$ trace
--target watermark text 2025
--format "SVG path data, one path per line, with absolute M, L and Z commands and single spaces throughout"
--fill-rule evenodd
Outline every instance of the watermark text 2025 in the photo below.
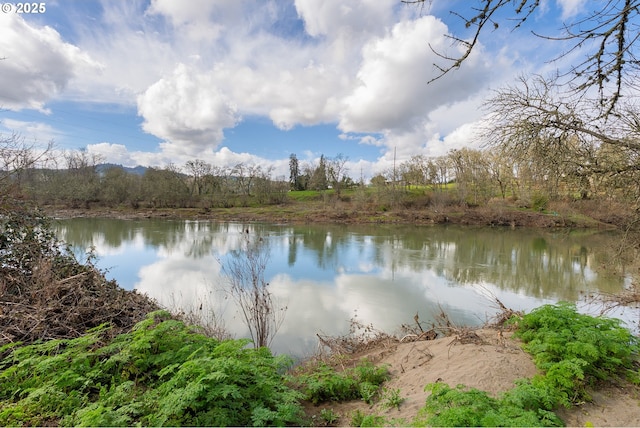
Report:
M 30 3 L 0 3 L 0 10 L 4 13 L 32 14 L 41 14 L 46 12 L 46 3 L 42 2 L 39 3 L 34 2 Z

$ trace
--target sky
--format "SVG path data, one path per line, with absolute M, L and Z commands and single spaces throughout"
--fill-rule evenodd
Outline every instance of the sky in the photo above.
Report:
M 469 14 L 470 0 L 430 0 L 421 7 L 394 0 L 50 0 L 42 3 L 41 13 L 16 13 L 16 4 L 0 11 L 0 136 L 16 134 L 33 145 L 53 141 L 57 151 L 83 149 L 107 162 L 130 166 L 180 166 L 196 158 L 222 168 L 243 162 L 273 169 L 273 175 L 288 177 L 289 156 L 294 153 L 301 163 L 315 164 L 322 154 L 329 159 L 342 154 L 351 177 L 368 179 L 415 155 L 440 156 L 456 148 L 481 146 L 473 131 L 485 112 L 482 102 L 495 91 L 525 74 L 547 74 L 563 65 L 548 61 L 563 50 L 559 43 L 536 38 L 531 32 L 556 35 L 564 22 L 578 19 L 589 10 L 587 0 L 545 0 L 523 28 L 515 32 L 508 24 L 486 33 L 473 53 L 460 68 L 429 84 L 443 62 L 434 52 L 453 54 L 460 48 L 452 45 L 449 34 L 467 38 L 470 34 L 451 10 Z

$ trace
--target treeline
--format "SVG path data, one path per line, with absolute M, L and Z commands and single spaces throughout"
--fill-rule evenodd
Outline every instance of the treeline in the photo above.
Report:
M 43 205 L 61 205 L 71 208 L 87 208 L 91 206 L 128 206 L 134 208 L 227 208 L 237 206 L 281 204 L 287 202 L 289 190 L 322 190 L 333 189 L 338 196 L 342 189 L 350 188 L 355 185 L 352 179 L 346 175 L 346 158 L 340 155 L 330 160 L 322 156 L 317 164 L 312 167 L 306 163 L 301 169 L 294 169 L 290 178 L 274 175 L 273 168 L 249 163 L 239 163 L 231 167 L 217 166 L 199 159 L 191 160 L 180 166 L 172 164 L 162 167 L 149 167 L 141 174 L 133 173 L 120 166 L 112 165 L 105 168 L 101 158 L 82 150 L 65 152 L 61 158 L 55 159 L 47 158 L 38 162 L 31 162 L 38 157 L 30 148 L 17 149 L 4 160 L 4 168 L 0 168 L 0 173 L 18 190 L 25 196 Z M 292 161 L 298 162 L 292 154 Z
M 520 207 L 544 209 L 549 201 L 604 198 L 630 204 L 637 203 L 640 193 L 640 169 L 634 164 L 635 159 L 605 146 L 586 153 L 548 150 L 517 157 L 498 147 L 477 150 L 464 148 L 439 157 L 415 156 L 371 178 L 366 184 L 362 178 L 356 182 L 349 174 L 347 157 L 340 155 L 330 159 L 322 155 L 316 163 L 300 163 L 294 153 L 289 158 L 290 176 L 274 176 L 273 168 L 247 163 L 240 163 L 232 167 L 215 166 L 199 159 L 187 161 L 183 166 L 171 165 L 160 168 L 146 168 L 142 174 L 131 173 L 119 166 L 104 167 L 100 158 L 81 150 L 66 152 L 62 159 L 41 161 L 44 153 L 36 153 L 30 148 L 16 146 L 13 151 L 5 150 L 2 154 L 1 181 L 19 191 L 23 196 L 43 205 L 60 205 L 71 208 L 87 208 L 91 206 L 128 206 L 134 208 L 221 208 L 239 206 L 281 204 L 289 201 L 289 191 L 320 191 L 328 198 L 374 202 L 381 206 L 415 206 L 416 195 L 426 197 L 420 206 L 439 203 L 481 206 L 493 199 L 507 200 Z
M 285 201 L 289 188 L 285 178 L 273 178 L 272 169 L 250 164 L 238 164 L 230 168 L 213 166 L 201 160 L 190 161 L 181 167 L 172 164 L 159 168 L 146 168 L 142 174 L 131 173 L 118 166 L 102 168 L 101 159 L 84 151 L 75 151 L 65 153 L 64 163 L 57 168 L 27 168 L 14 175 L 13 182 L 25 195 L 44 205 L 62 205 L 72 208 L 87 208 L 93 205 L 104 206 L 120 206 L 162 208 L 176 208 L 199 207 L 207 208 L 240 206 L 252 204 L 277 204 Z
M 494 147 L 478 150 L 465 148 L 451 151 L 444 156 L 430 158 L 418 155 L 381 174 L 374 176 L 371 180 L 372 187 L 402 194 L 413 188 L 426 188 L 432 190 L 432 196 L 446 191 L 450 201 L 474 206 L 483 205 L 493 199 L 507 199 L 522 207 L 543 209 L 550 200 L 607 199 L 635 205 L 640 195 L 640 170 L 636 157 L 607 146 L 587 151 L 553 150 L 553 146 L 535 153 L 530 151 L 524 156 L 515 156 L 514 153 L 499 147 Z

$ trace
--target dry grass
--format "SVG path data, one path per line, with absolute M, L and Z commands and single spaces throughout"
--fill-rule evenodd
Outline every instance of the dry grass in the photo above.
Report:
M 378 330 L 371 324 L 365 325 L 353 317 L 350 321 L 350 329 L 347 334 L 339 336 L 330 336 L 317 334 L 319 341 L 319 348 L 315 355 L 308 359 L 320 361 L 332 365 L 339 365 L 344 368 L 345 364 L 358 361 L 361 356 L 366 355 L 370 358 L 379 359 L 396 349 L 399 344 L 409 342 L 428 341 L 444 337 L 452 337 L 450 345 L 475 343 L 476 344 L 484 344 L 483 340 L 475 331 L 482 327 L 459 326 L 455 324 L 440 305 L 438 312 L 432 316 L 433 320 L 427 328 L 416 313 L 413 318 L 414 323 L 400 325 L 400 334 L 394 335 Z M 498 336 L 502 337 L 502 331 L 511 328 L 506 326 L 506 322 L 514 316 L 522 316 L 521 312 L 514 311 L 508 308 L 498 299 L 493 297 L 498 313 L 485 327 L 492 328 L 498 330 Z
M 598 303 L 602 305 L 600 313 L 603 315 L 616 309 L 616 308 L 631 307 L 640 308 L 640 285 L 636 282 L 626 289 L 618 293 L 595 293 L 588 296 L 588 303 Z
M 43 259 L 36 263 L 33 273 L 28 281 L 19 281 L 15 278 L 3 277 L 0 286 L 3 291 L 12 290 L 11 293 L 3 292 L 0 303 L 0 345 L 12 342 L 30 343 L 41 340 L 76 338 L 84 334 L 90 329 L 105 323 L 112 324 L 111 334 L 115 335 L 127 331 L 148 313 L 160 309 L 158 305 L 147 296 L 122 289 L 113 281 L 108 281 L 101 272 L 89 266 L 82 271 L 63 278 L 58 277 L 59 271 L 55 271 L 50 261 Z

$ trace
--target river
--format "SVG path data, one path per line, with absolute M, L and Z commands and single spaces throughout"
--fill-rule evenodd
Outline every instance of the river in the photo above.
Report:
M 124 288 L 146 293 L 166 307 L 215 316 L 235 337 L 247 337 L 248 331 L 233 301 L 225 290 L 223 268 L 232 252 L 240 247 L 244 233 L 261 237 L 270 250 L 265 275 L 277 306 L 284 315 L 284 320 L 271 346 L 275 352 L 303 356 L 313 353 L 319 343 L 316 334 L 337 335 L 347 333 L 352 318 L 386 332 L 395 332 L 401 324 L 413 324 L 416 313 L 425 326 L 443 310 L 455 324 L 479 325 L 497 313 L 494 296 L 511 309 L 526 311 L 543 304 L 564 301 L 577 302 L 581 308 L 591 312 L 598 307 L 584 303 L 591 293 L 618 293 L 634 280 L 616 251 L 620 239 L 612 233 L 582 231 L 436 226 L 378 225 L 291 225 L 226 223 L 156 219 L 132 220 L 79 218 L 55 221 L 54 227 L 59 237 L 68 243 L 81 260 L 92 247 L 97 266 Z M 637 315 L 633 314 L 627 320 L 632 328 L 637 328 Z M 629 317 L 626 312 L 616 316 Z

